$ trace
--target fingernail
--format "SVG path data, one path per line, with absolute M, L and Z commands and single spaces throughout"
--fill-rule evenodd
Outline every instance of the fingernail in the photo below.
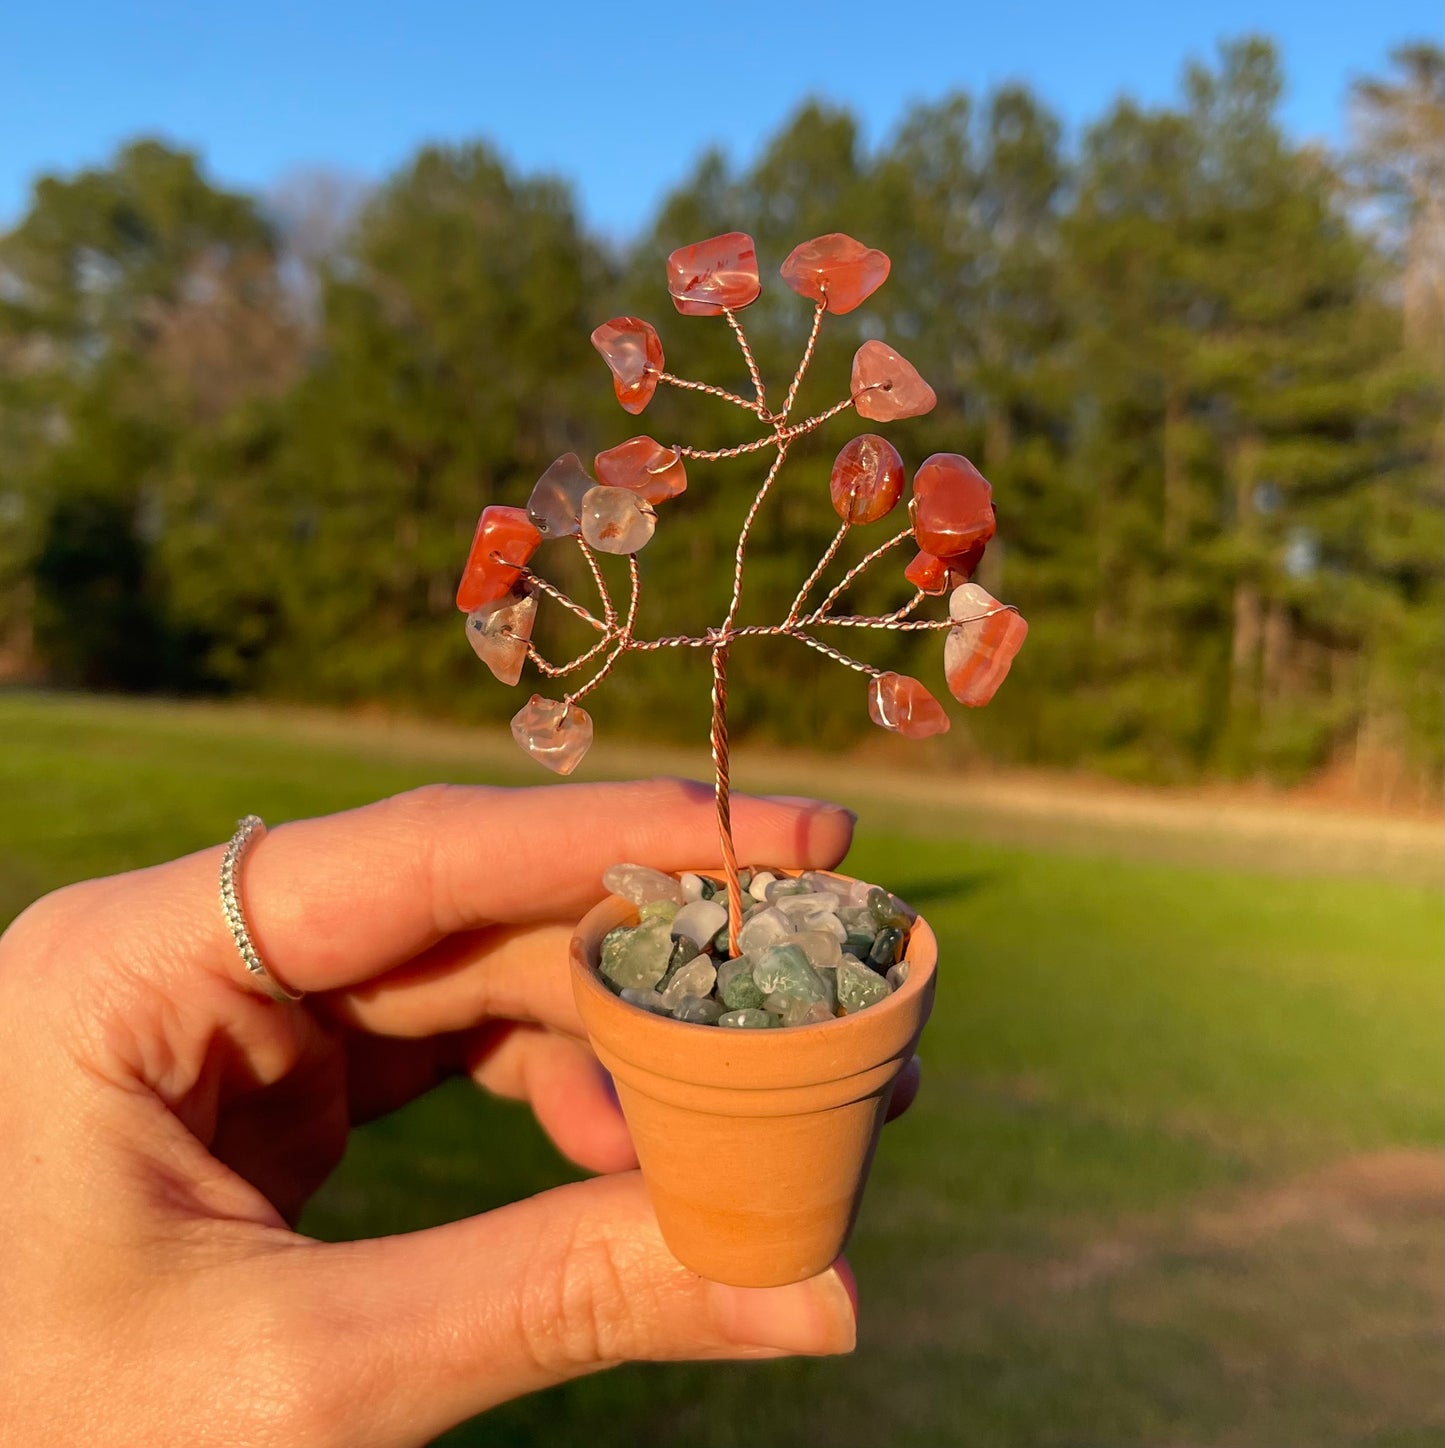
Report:
M 824 1355 L 852 1352 L 856 1344 L 856 1287 L 851 1285 L 851 1274 L 841 1261 L 826 1272 L 805 1282 L 772 1288 L 743 1288 L 710 1283 L 715 1320 L 724 1339 L 740 1347 L 769 1350 L 779 1354 Z
M 814 813 L 829 812 L 847 816 L 854 825 L 859 819 L 856 811 L 841 805 L 805 796 L 783 795 L 763 795 L 767 800 L 784 806 Z

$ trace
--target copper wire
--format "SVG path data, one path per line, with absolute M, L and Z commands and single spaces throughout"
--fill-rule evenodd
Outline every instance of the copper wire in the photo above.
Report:
M 853 398 L 848 398 L 836 404 L 824 412 L 802 422 L 746 443 L 723 449 L 709 450 L 697 449 L 679 445 L 671 445 L 671 449 L 686 459 L 710 461 L 728 459 L 763 449 L 774 445 L 780 437 L 789 441 L 813 431 L 841 412 L 853 406 Z
M 617 636 L 616 646 L 603 663 L 596 674 L 585 684 L 565 697 L 564 704 L 570 706 L 591 692 L 605 679 L 622 655 L 630 649 L 640 597 L 640 574 L 635 553 L 628 556 L 630 587 L 630 598 L 627 616 Z
M 615 626 L 617 615 L 603 574 L 594 553 L 579 532 L 575 537 L 579 548 L 593 577 L 603 603 L 605 617 L 608 627 Z
M 804 622 L 813 623 L 820 621 L 828 609 L 862 572 L 879 558 L 912 536 L 911 527 L 902 531 L 868 554 L 849 570 L 813 613 Z
M 731 403 L 766 419 L 766 410 L 754 401 L 750 401 L 728 390 L 712 384 L 681 378 L 667 372 L 657 372 L 658 380 L 680 389 L 701 392 Z
M 809 594 L 836 555 L 850 530 L 851 524 L 846 518 L 842 523 L 816 566 L 802 585 L 791 605 L 785 620 L 785 626 L 791 626 L 796 622 L 800 611 Z
M 826 306 L 825 300 L 819 300 L 816 305 L 809 336 L 803 353 L 787 393 L 780 417 L 784 419 L 790 414 L 795 399 L 812 359 L 819 335 Z
M 596 630 L 606 633 L 610 631 L 609 625 L 598 619 L 587 609 L 570 598 L 566 593 L 535 573 L 528 573 L 528 578 L 543 592 L 561 604 Z
M 773 421 L 767 411 L 765 390 L 757 362 L 747 338 L 733 310 L 725 307 L 723 313 L 739 344 L 756 396 L 756 405 L 758 413 L 766 421 Z
M 728 905 L 728 954 L 735 958 L 741 953 L 739 939 L 743 910 L 738 865 L 731 827 L 730 802 L 730 744 L 726 722 L 727 704 L 727 667 L 729 644 L 725 638 L 717 638 L 712 645 L 713 681 L 710 738 L 715 780 L 715 807 L 725 876 Z

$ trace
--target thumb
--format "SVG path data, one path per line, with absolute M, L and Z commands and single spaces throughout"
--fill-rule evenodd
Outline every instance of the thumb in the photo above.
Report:
M 851 1352 L 856 1334 L 855 1288 L 845 1262 L 808 1281 L 775 1288 L 737 1288 L 704 1280 L 674 1260 L 663 1242 L 639 1173 L 630 1171 L 573 1184 L 462 1222 L 396 1238 L 312 1247 L 286 1256 L 286 1270 L 306 1274 L 294 1287 L 321 1314 L 310 1319 L 323 1340 L 307 1345 L 303 1360 L 329 1364 L 321 1390 L 335 1401 L 314 1404 L 339 1441 L 382 1448 L 423 1443 L 447 1428 L 505 1400 L 628 1360 L 740 1359 Z

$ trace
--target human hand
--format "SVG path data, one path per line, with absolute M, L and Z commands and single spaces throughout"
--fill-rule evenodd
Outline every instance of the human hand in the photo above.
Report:
M 519 790 L 433 786 L 342 815 L 279 826 L 252 848 L 241 879 L 248 924 L 263 961 L 306 1001 L 281 1005 L 260 994 L 240 963 L 216 899 L 220 846 L 158 867 L 66 888 L 33 905 L 0 940 L 0 1211 L 0 1442 L 20 1448 L 35 1444 L 415 1445 L 498 1402 L 625 1359 L 750 1358 L 851 1350 L 856 1317 L 845 1267 L 788 1288 L 740 1289 L 703 1281 L 673 1260 L 660 1239 L 624 1124 L 575 1014 L 565 960 L 572 923 L 599 895 L 602 869 L 625 858 L 669 869 L 698 866 L 699 842 L 713 839 L 711 792 L 673 781 Z M 396 1108 L 462 1069 L 496 1095 L 526 1099 L 560 1151 L 600 1176 L 467 1220 L 396 1238 L 323 1245 L 290 1229 L 306 1200 L 340 1158 L 350 1126 Z M 742 856 L 784 865 L 830 867 L 847 852 L 853 821 L 832 805 L 735 797 L 733 820 Z M 899 1079 L 894 1114 L 916 1088 L 916 1067 Z

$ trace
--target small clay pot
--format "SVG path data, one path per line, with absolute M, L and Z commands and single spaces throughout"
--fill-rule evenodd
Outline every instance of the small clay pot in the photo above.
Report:
M 819 1024 L 788 1028 L 736 1029 L 679 1022 L 630 1005 L 610 992 L 596 973 L 601 941 L 612 928 L 637 922 L 637 909 L 627 901 L 611 895 L 582 919 L 571 945 L 574 994 L 596 1054 L 614 1080 L 663 1237 L 680 1262 L 706 1278 L 741 1286 L 772 1286 L 802 1280 L 826 1270 L 842 1250 L 853 1224 L 895 1080 L 913 1052 L 934 1000 L 937 947 L 933 932 L 921 918 L 915 921 L 907 944 L 908 980 L 888 997 L 863 1011 Z

